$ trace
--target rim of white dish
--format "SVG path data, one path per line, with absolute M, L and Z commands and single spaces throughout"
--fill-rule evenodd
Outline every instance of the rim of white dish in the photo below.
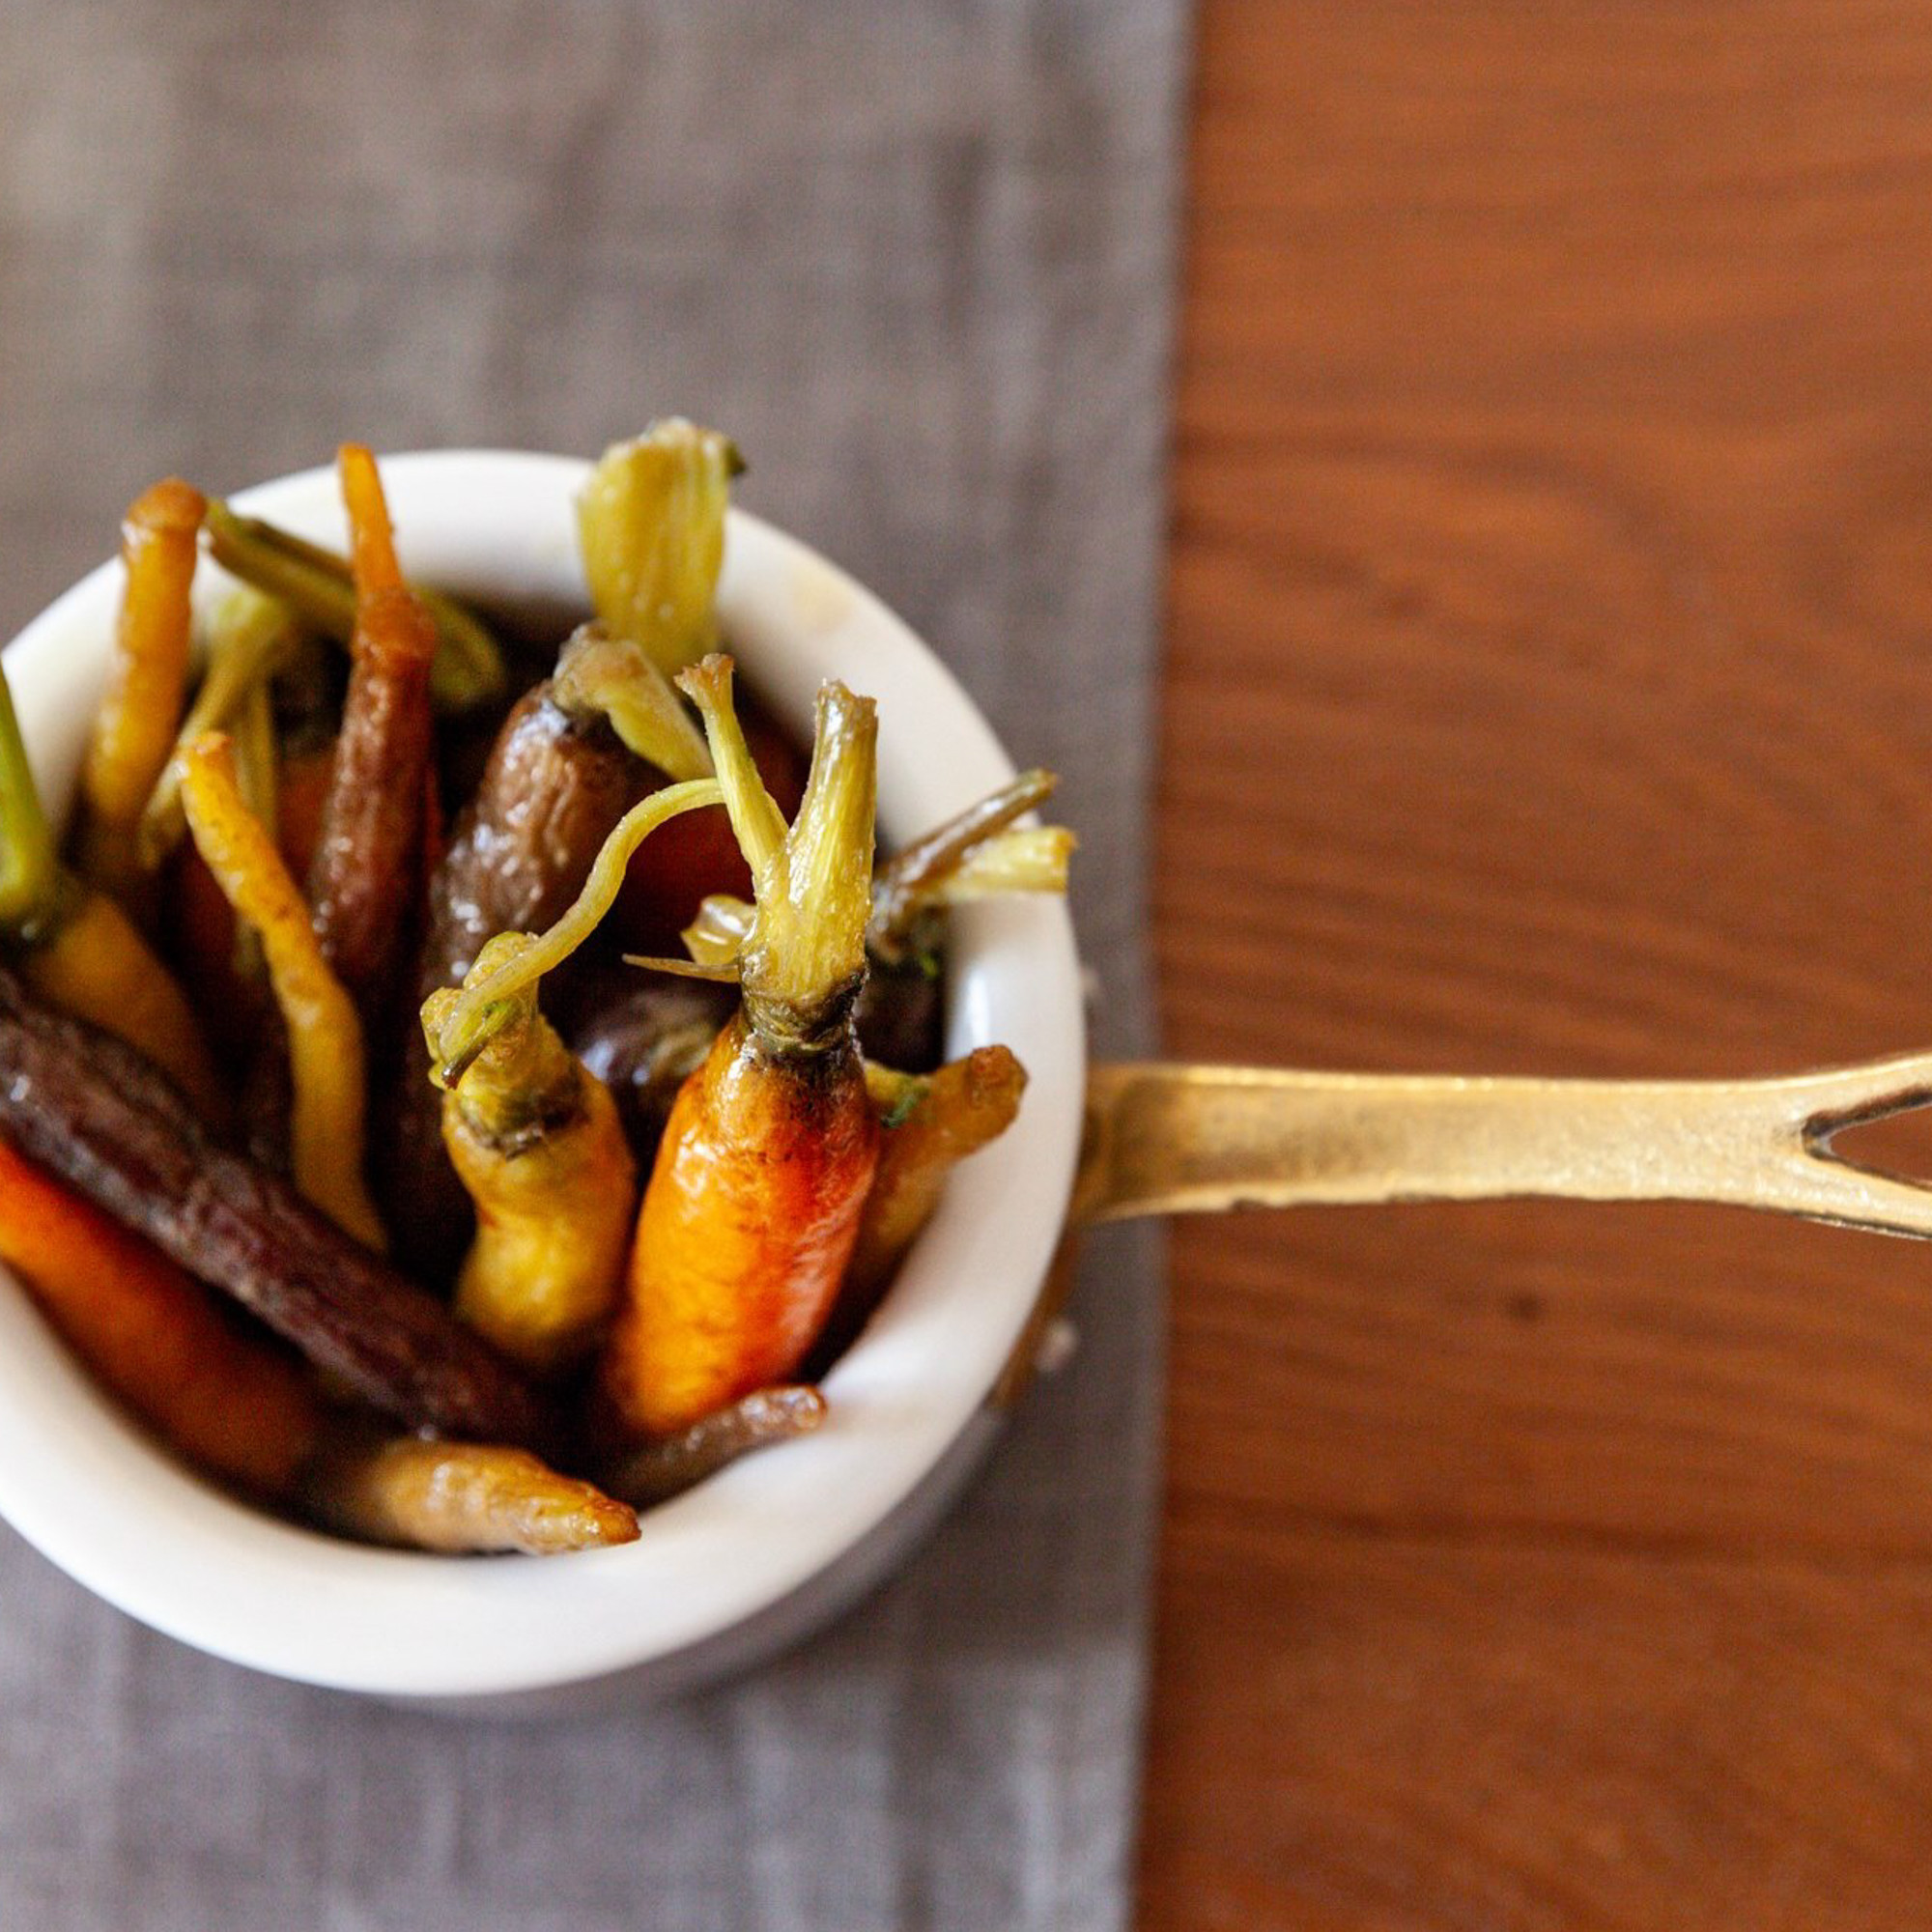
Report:
M 876 1319 L 827 1381 L 831 1417 L 819 1435 L 743 1462 L 646 1517 L 637 1545 L 557 1560 L 444 1558 L 355 1546 L 259 1512 L 198 1479 L 101 1394 L 48 1330 L 11 1276 L 0 1270 L 0 1514 L 63 1571 L 140 1621 L 213 1655 L 289 1679 L 392 1696 L 456 1697 L 547 1690 L 667 1659 L 746 1622 L 835 1566 L 916 1491 L 980 1410 L 1032 1307 L 1064 1221 L 1080 1132 L 1085 1063 L 1083 1013 L 1071 923 L 1058 901 L 976 906 L 956 923 L 949 1006 L 949 1052 L 998 1039 L 1013 1046 L 1032 1076 L 1017 1122 L 960 1171 Z M 834 674 L 880 700 L 880 816 L 895 836 L 909 836 L 1004 781 L 1014 769 L 978 709 L 940 661 L 879 600 L 803 543 L 734 509 L 719 598 L 724 633 L 752 681 L 794 724 L 806 720 L 819 679 Z M 425 581 L 483 599 L 584 606 L 571 504 L 588 467 L 576 459 L 513 451 L 459 450 L 389 455 L 382 463 L 406 569 Z M 50 810 L 64 810 L 104 669 L 121 572 L 112 562 L 88 575 L 27 627 L 6 652 L 17 706 Z M 337 546 L 346 534 L 332 469 L 316 469 L 246 490 L 234 504 Z

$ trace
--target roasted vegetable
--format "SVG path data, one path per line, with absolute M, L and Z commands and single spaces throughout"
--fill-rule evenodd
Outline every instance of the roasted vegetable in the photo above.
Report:
M 604 708 L 612 694 L 600 676 L 587 691 L 572 674 L 591 641 L 580 637 L 564 646 L 554 676 L 527 692 L 504 720 L 478 785 L 431 881 L 427 929 L 418 978 L 417 999 L 462 983 L 488 939 L 500 932 L 541 930 L 559 919 L 582 888 L 603 843 L 628 809 L 651 789 L 658 774 L 624 747 Z M 412 1266 L 436 1279 L 445 1279 L 469 1245 L 469 1205 L 443 1147 L 440 1100 L 430 1084 L 428 1056 L 419 1036 L 407 1041 L 404 1073 L 378 1179 L 400 1251 Z
M 910 1076 L 868 1064 L 867 1079 L 883 1122 L 878 1166 L 838 1303 L 813 1352 L 812 1363 L 828 1365 L 850 1345 L 870 1317 L 902 1258 L 936 1208 L 952 1167 L 1004 1133 L 1017 1114 L 1027 1078 L 1023 1066 L 1008 1048 L 984 1046 L 926 1076 Z
M 423 1026 L 444 1093 L 442 1133 L 455 1169 L 477 1210 L 477 1231 L 457 1281 L 456 1312 L 510 1356 L 539 1373 L 557 1369 L 589 1345 L 618 1292 L 636 1199 L 637 1175 L 613 1100 L 605 1086 L 571 1054 L 537 1009 L 534 981 L 496 1003 L 492 1032 L 458 1069 L 441 1025 L 462 996 L 445 988 L 424 1004 Z M 525 935 L 505 934 L 487 945 L 469 980 L 473 984 L 532 944 Z
M 542 1555 L 617 1546 L 638 1540 L 636 1512 L 586 1482 L 560 1474 L 524 1449 L 406 1438 L 340 1449 L 322 1460 L 308 1485 L 309 1506 L 322 1520 L 342 1531 L 379 1543 L 444 1553 L 509 1551 Z
M 635 1197 L 636 1171 L 611 1096 L 567 1049 L 536 1008 L 539 980 L 566 960 L 607 912 L 622 884 L 628 857 L 653 830 L 680 813 L 720 802 L 720 786 L 705 779 L 668 787 L 632 808 L 606 841 L 574 906 L 542 937 L 502 933 L 487 944 L 461 990 L 433 993 L 423 1007 L 423 1032 L 443 1099 L 443 1130 L 450 1156 L 477 1209 L 478 1231 L 458 1279 L 458 1311 L 516 1358 L 544 1371 L 558 1367 L 588 1343 L 616 1296 Z
M 639 439 L 609 447 L 594 468 L 578 500 L 579 542 L 593 607 L 611 634 L 640 643 L 665 674 L 672 675 L 709 651 L 718 637 L 713 601 L 723 559 L 729 481 L 744 466 L 730 440 L 678 417 L 653 423 Z
M 365 1071 L 362 1031 L 350 997 L 324 958 L 306 906 L 267 828 L 249 811 L 238 791 L 227 739 L 213 733 L 181 753 L 184 805 L 198 852 L 235 909 L 259 934 L 287 1039 L 292 1081 L 292 1162 L 298 1189 L 343 1229 L 372 1249 L 386 1246 L 384 1232 L 363 1182 Z
M 603 1388 L 620 1422 L 639 1435 L 666 1435 L 794 1372 L 832 1309 L 876 1162 L 878 1133 L 850 1016 L 865 971 L 865 930 L 870 904 L 876 723 L 872 704 L 831 683 L 820 695 L 812 769 L 804 800 L 790 829 L 759 780 L 732 709 L 730 660 L 715 656 L 681 677 L 702 713 L 730 818 L 753 874 L 756 910 L 741 959 L 741 1010 L 678 1095 L 644 1195 L 623 1309 L 603 1361 Z
M 606 1476 L 607 1487 L 615 1494 L 640 1508 L 653 1506 L 688 1490 L 750 1452 L 814 1433 L 826 1419 L 827 1404 L 817 1388 L 808 1385 L 781 1385 L 759 1390 L 670 1435 L 644 1444 L 627 1453 Z
M 206 526 L 210 555 L 234 576 L 287 604 L 302 621 L 346 644 L 352 639 L 355 619 L 355 597 L 349 560 L 261 520 L 237 514 L 217 499 L 207 505 Z M 436 625 L 437 644 L 431 683 L 439 709 L 464 713 L 501 698 L 507 687 L 507 674 L 498 645 L 487 627 L 459 602 L 425 586 L 411 586 Z
M 0 967 L 0 1130 L 21 1153 L 164 1251 L 189 1272 L 230 1293 L 352 1391 L 409 1425 L 515 1443 L 531 1443 L 547 1429 L 544 1408 L 497 1354 L 429 1296 L 311 1206 L 289 1184 L 213 1139 L 173 1086 L 140 1055 L 111 1036 L 39 1005 L 13 973 Z
M 265 1492 L 283 1493 L 317 1441 L 320 1406 L 300 1368 L 266 1344 L 252 1339 L 221 1318 L 205 1290 L 155 1247 L 64 1186 L 0 1138 L 0 1259 L 23 1277 L 30 1293 L 83 1361 L 163 1437 L 194 1462 Z
M 60 864 L 37 791 L 4 670 L 0 670 L 0 926 L 19 972 L 42 998 L 122 1037 L 175 1078 L 207 1119 L 225 1119 L 229 1102 L 194 1014 L 180 987 L 117 901 L 74 877 Z
M 341 483 L 351 521 L 355 608 L 350 680 L 318 841 L 307 880 L 307 899 L 322 954 L 354 1002 L 365 1037 L 381 1046 L 398 1037 L 416 937 L 411 914 L 424 893 L 424 799 L 433 775 L 433 723 L 429 681 L 437 636 L 429 614 L 402 578 L 376 462 L 366 447 L 350 444 L 339 452 Z
M 122 552 L 126 581 L 108 686 L 96 720 L 81 775 L 74 844 L 77 869 L 101 890 L 125 895 L 142 884 L 136 841 L 139 819 L 169 757 L 183 707 L 191 643 L 190 591 L 206 500 L 181 480 L 170 478 L 151 488 L 130 507 L 124 523 Z
M 623 814 L 660 781 L 661 773 L 627 749 L 611 722 L 610 709 L 619 700 L 599 638 L 582 631 L 562 648 L 554 676 L 526 694 L 504 721 L 477 790 L 461 815 L 431 889 L 431 921 L 421 977 L 421 994 L 461 983 L 486 941 L 500 931 L 537 931 L 554 923 L 578 896 L 603 844 Z M 596 659 L 596 675 L 582 670 L 585 657 Z

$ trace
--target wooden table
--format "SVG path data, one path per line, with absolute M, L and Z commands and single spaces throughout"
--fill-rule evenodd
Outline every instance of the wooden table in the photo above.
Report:
M 1172 1049 L 1310 1065 L 1631 1074 L 1790 1069 L 1932 1040 L 1932 12 L 1849 0 L 1651 6 L 1208 0 L 1200 53 L 1177 461 L 1158 928 Z M 1168 1492 L 1142 1889 L 1149 1928 L 1915 1927 L 1932 1912 L 1932 1251 L 1720 1210 L 1520 1206 L 1316 1211 L 1188 1228 L 1176 1240 Z M 1873 1155 L 1932 1168 L 1925 1130 Z

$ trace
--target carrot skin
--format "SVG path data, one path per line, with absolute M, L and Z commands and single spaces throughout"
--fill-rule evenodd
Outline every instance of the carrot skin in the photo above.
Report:
M 762 1044 L 740 1014 L 678 1094 L 644 1199 L 628 1276 L 627 1298 L 604 1360 L 604 1392 L 622 1425 L 639 1435 L 668 1435 L 758 1389 L 794 1376 L 837 1298 L 877 1161 L 879 1130 L 855 1049 L 847 1039 L 810 1058 L 779 1057 Z
M 30 1295 L 94 1374 L 186 1457 L 261 1492 L 285 1492 L 317 1443 L 322 1408 L 296 1364 L 222 1320 L 205 1290 L 153 1246 L 66 1188 L 0 1138 L 0 1260 L 18 1271 Z

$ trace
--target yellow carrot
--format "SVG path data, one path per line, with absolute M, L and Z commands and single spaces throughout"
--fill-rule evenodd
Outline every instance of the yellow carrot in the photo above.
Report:
M 141 814 L 167 762 L 182 713 L 188 668 L 191 615 L 189 598 L 205 499 L 188 485 L 172 477 L 151 488 L 129 509 L 122 530 L 126 582 L 109 681 L 89 745 L 81 777 L 75 851 L 81 873 L 106 891 L 125 893 L 141 881 L 135 837 Z
M 636 1511 L 586 1482 L 559 1474 L 526 1450 L 493 1445 L 403 1438 L 341 1448 L 321 1461 L 308 1486 L 310 1505 L 325 1522 L 372 1541 L 444 1553 L 510 1551 L 543 1555 L 622 1545 L 639 1538 Z
M 558 1369 L 589 1345 L 618 1293 L 636 1198 L 636 1172 L 614 1103 L 607 1088 L 572 1055 L 538 1010 L 534 979 L 496 1009 L 490 1037 L 453 1075 L 443 1071 L 442 1132 L 450 1157 L 476 1208 L 477 1231 L 457 1281 L 456 1312 L 504 1352 L 540 1373 Z M 535 945 L 525 935 L 506 933 L 488 942 L 465 984 L 479 983 Z M 440 1022 L 462 1000 L 461 992 L 445 988 L 425 1002 L 422 1020 L 434 1061 L 447 1063 Z
M 890 1082 L 878 1169 L 866 1206 L 847 1275 L 846 1293 L 873 1299 L 936 1208 L 952 1166 L 1002 1135 L 1016 1116 L 1026 1082 L 1025 1068 L 1007 1047 L 981 1047 L 923 1077 L 868 1075 L 875 1098 Z
M 292 1167 L 298 1190 L 353 1236 L 379 1250 L 386 1240 L 363 1180 L 365 1069 L 361 1028 L 351 1000 L 323 958 L 302 895 L 289 873 L 269 832 L 249 811 L 237 789 L 231 749 L 223 734 L 210 734 L 182 751 L 183 801 L 197 850 L 238 915 L 259 931 L 272 988 L 287 1028 L 293 1090 Z
M 174 1078 L 207 1120 L 219 1123 L 228 1113 L 227 1097 L 194 1013 L 181 988 L 117 902 L 76 878 L 61 865 L 41 805 L 4 671 L 0 671 L 0 926 L 29 985 L 49 1004 L 109 1031 L 142 1052 Z

